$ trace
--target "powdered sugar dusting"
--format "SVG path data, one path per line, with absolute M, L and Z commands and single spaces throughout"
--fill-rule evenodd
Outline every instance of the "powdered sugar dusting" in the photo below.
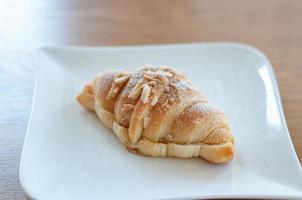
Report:
M 197 114 L 202 114 L 203 118 L 209 118 L 215 113 L 219 112 L 219 110 L 215 107 L 207 103 L 198 103 L 193 105 L 187 110 L 187 114 L 190 116 L 193 116 Z
M 191 90 L 192 88 L 191 84 L 187 81 L 183 80 L 181 80 L 175 83 L 174 84 L 175 87 L 180 90 Z

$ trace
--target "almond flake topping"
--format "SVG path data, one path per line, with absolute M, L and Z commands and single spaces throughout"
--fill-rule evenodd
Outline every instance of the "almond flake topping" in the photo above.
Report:
M 151 89 L 148 84 L 144 84 L 142 93 L 141 98 L 141 99 L 143 103 L 147 103 L 148 101 L 149 96 L 151 92 Z

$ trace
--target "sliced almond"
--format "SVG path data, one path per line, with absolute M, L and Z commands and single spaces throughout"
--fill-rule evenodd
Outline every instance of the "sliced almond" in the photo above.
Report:
M 160 80 L 165 84 L 163 85 L 167 85 L 169 81 L 167 77 L 165 75 L 159 74 L 159 75 Z
M 141 87 L 144 83 L 145 82 L 141 79 L 139 79 L 136 84 L 133 88 L 129 95 L 127 96 L 130 98 L 134 99 L 138 98 L 141 93 L 142 89 L 142 87 Z
M 111 87 L 106 97 L 107 100 L 109 100 L 113 98 L 115 98 L 118 93 L 120 89 L 120 87 L 118 87 L 114 82 L 111 86 Z
M 159 77 L 160 80 L 165 84 L 167 84 L 169 80 L 168 81 L 168 77 L 172 77 L 173 75 L 171 73 L 162 71 L 150 72 L 152 71 L 144 71 L 143 74 L 150 77 L 154 78 Z
M 149 96 L 151 92 L 151 88 L 148 86 L 150 85 L 144 84 L 142 93 L 141 98 L 141 99 L 143 103 L 147 103 L 149 98 Z
M 141 85 L 140 87 L 130 93 L 128 97 L 132 99 L 136 99 L 141 95 L 143 88 Z
M 165 76 L 170 77 L 172 77 L 174 75 L 169 72 L 163 71 L 157 71 L 157 73 L 158 73 Z
M 169 66 L 159 66 L 159 69 L 163 71 L 172 73 L 176 74 L 178 72 L 176 70 Z
M 158 97 L 156 96 L 155 95 L 152 99 L 151 103 L 149 104 L 152 106 L 156 105 L 156 104 L 158 101 Z
M 141 69 L 139 70 L 144 71 L 154 70 L 155 67 L 149 64 L 144 65 Z
M 122 76 L 114 79 L 114 81 L 116 84 L 120 84 L 126 82 L 130 77 L 130 75 L 126 74 Z
M 147 81 L 154 81 L 156 80 L 152 77 L 147 75 L 143 75 L 143 78 Z
M 150 71 L 144 71 L 142 72 L 144 76 L 145 75 L 146 75 L 150 77 L 154 78 L 158 75 L 154 72 Z

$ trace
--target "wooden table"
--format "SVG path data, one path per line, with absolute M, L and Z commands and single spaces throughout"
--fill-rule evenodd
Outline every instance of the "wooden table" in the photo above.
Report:
M 18 169 L 22 147 L 31 108 L 34 74 L 34 66 L 32 50 L 40 45 L 51 44 L 95 45 L 122 45 L 221 41 L 233 41 L 251 44 L 266 53 L 274 67 L 279 85 L 286 118 L 294 145 L 301 162 L 302 160 L 302 18 L 302 1 L 297 0 L 279 1 L 275 0 L 223 1 L 202 0 L 190 1 L 185 0 L 147 1 L 138 0 L 130 1 L 120 0 L 116 1 L 94 0 L 85 1 L 59 0 L 31 0 L 27 1 L 0 1 L 0 8 L 0 199 L 4 200 L 19 199 L 27 199 L 19 184 L 18 177 Z

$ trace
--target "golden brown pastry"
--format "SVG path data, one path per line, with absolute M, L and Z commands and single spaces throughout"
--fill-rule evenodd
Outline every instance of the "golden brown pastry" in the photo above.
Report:
M 107 71 L 99 75 L 91 82 L 87 84 L 77 98 L 78 102 L 83 106 L 91 111 L 95 111 L 97 115 L 104 124 L 113 131 L 129 151 L 149 156 L 169 156 L 185 158 L 198 157 L 202 157 L 207 160 L 214 163 L 224 163 L 229 161 L 233 158 L 234 150 L 234 142 L 225 114 L 208 103 L 206 99 L 198 90 L 193 87 L 188 79 L 184 75 L 169 67 L 155 67 L 147 65 L 133 74 L 125 71 Z

